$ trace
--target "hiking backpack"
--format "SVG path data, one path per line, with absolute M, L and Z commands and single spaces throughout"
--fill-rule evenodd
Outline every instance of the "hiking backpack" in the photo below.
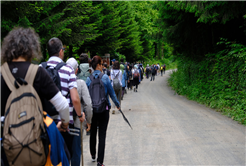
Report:
M 135 69 L 134 71 L 133 78 L 139 78 L 139 74 L 137 70 L 139 69 Z
M 48 144 L 43 143 L 46 132 L 43 120 L 43 113 L 42 104 L 40 100 L 39 96 L 33 86 L 34 79 L 38 69 L 37 65 L 30 64 L 25 79 L 19 78 L 14 78 L 11 72 L 7 63 L 4 63 L 1 69 L 2 75 L 5 81 L 11 92 L 8 98 L 5 109 L 5 115 L 3 131 L 3 147 L 5 151 L 6 156 L 10 166 L 40 166 L 46 164 L 46 159 L 48 152 Z
M 155 72 L 155 67 L 152 67 L 151 70 L 152 74 L 155 74 L 156 70 Z
M 128 76 L 130 80 L 132 77 L 132 71 L 130 70 L 128 70 Z
M 92 103 L 93 113 L 102 113 L 106 110 L 107 102 L 107 98 L 106 98 L 104 85 L 101 79 L 103 75 L 103 73 L 100 73 L 98 77 L 96 79 L 93 75 L 89 76 L 91 83 L 89 87 L 89 92 L 91 97 Z
M 53 81 L 61 92 L 61 86 L 60 77 L 58 71 L 62 66 L 63 66 L 67 64 L 63 62 L 58 63 L 55 67 L 49 66 L 48 67 L 47 62 L 42 62 L 41 64 L 42 66 L 47 72 L 50 76 Z M 59 114 L 53 105 L 53 104 L 48 101 L 49 100 L 44 99 L 43 104 L 43 109 L 51 116 L 57 115 Z
M 113 89 L 116 90 L 120 90 L 122 86 L 121 87 L 120 80 L 118 78 L 118 74 L 121 72 L 119 71 L 116 75 L 114 79 L 113 80 Z M 112 70 L 112 72 L 113 72 L 113 71 Z

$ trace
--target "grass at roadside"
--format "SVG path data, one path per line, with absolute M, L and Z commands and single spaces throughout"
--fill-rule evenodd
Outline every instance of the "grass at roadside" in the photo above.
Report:
M 206 60 L 199 62 L 195 62 L 191 60 L 180 60 L 178 63 L 178 70 L 171 75 L 168 81 L 170 86 L 175 90 L 178 94 L 186 96 L 189 100 L 194 100 L 202 104 L 204 104 L 221 112 L 225 115 L 237 121 L 242 124 L 246 125 L 246 64 L 245 57 L 233 56 L 226 54 L 222 56 L 208 55 Z

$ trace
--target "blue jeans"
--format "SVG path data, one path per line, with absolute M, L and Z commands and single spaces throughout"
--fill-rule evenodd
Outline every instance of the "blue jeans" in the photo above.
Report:
M 75 136 L 73 137 L 72 150 L 73 152 L 71 160 L 71 166 L 80 166 L 81 156 L 81 135 L 79 131 L 79 136 Z M 75 128 L 78 129 L 80 128 Z

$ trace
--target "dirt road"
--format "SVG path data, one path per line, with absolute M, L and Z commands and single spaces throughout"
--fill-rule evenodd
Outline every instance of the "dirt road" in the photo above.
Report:
M 245 127 L 225 116 L 211 109 L 192 101 L 187 100 L 186 98 L 175 94 L 176 93 L 167 86 L 168 73 L 172 71 L 167 71 L 163 77 L 157 76 L 155 81 L 150 81 L 150 79 L 144 79 L 140 85 L 138 92 L 129 91 L 122 102 L 122 109 L 132 126 L 133 130 L 127 125 L 118 111 L 115 115 L 110 114 L 110 119 L 108 127 L 106 149 L 104 163 L 106 166 L 131 165 L 245 165 Z M 84 165 L 89 166 L 96 165 L 96 163 L 92 163 L 89 151 L 89 136 L 84 136 Z

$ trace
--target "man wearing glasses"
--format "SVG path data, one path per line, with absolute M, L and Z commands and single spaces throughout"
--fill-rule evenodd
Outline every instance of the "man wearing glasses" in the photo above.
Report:
M 63 96 L 66 97 L 67 101 L 69 105 L 69 111 L 70 115 L 69 128 L 74 128 L 73 112 L 73 108 L 74 108 L 76 113 L 79 118 L 80 122 L 83 122 L 85 118 L 85 114 L 81 114 L 81 105 L 80 100 L 77 89 L 76 75 L 73 69 L 70 65 L 64 63 L 63 61 L 65 48 L 63 48 L 63 45 L 61 40 L 57 38 L 51 38 L 48 43 L 47 45 L 47 49 L 50 56 L 49 60 L 47 61 L 47 65 L 48 67 L 52 67 L 54 68 L 59 65 L 62 64 L 60 68 L 58 70 L 57 68 L 60 79 L 60 90 Z M 72 158 L 72 149 L 73 135 L 72 135 L 68 132 L 66 128 L 64 128 L 63 132 L 61 132 L 71 156 Z M 57 115 L 51 116 L 54 120 L 56 123 L 63 120 L 63 119 L 60 118 L 59 114 Z

